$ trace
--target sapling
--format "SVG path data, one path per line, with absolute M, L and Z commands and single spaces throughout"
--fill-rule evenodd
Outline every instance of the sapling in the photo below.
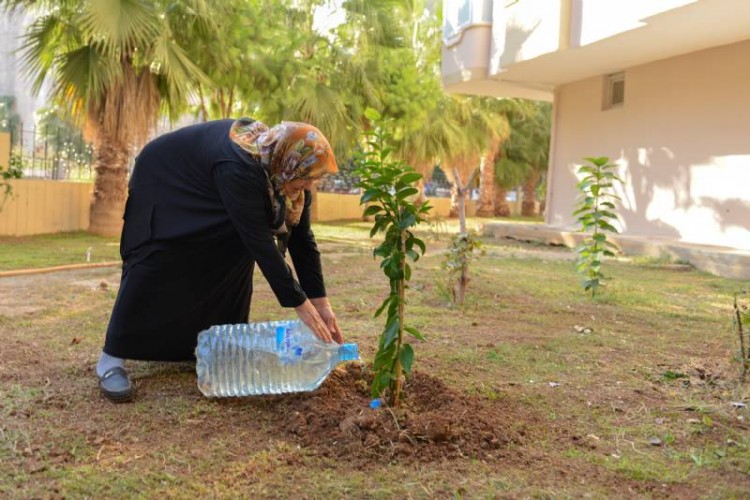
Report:
M 591 291 L 592 297 L 595 296 L 605 277 L 601 270 L 603 256 L 615 256 L 613 250 L 617 250 L 617 246 L 607 239 L 607 233 L 618 233 L 617 229 L 610 222 L 617 219 L 614 201 L 620 198 L 612 192 L 615 182 L 623 183 L 621 179 L 612 171 L 618 165 L 609 163 L 609 157 L 583 158 L 592 165 L 582 165 L 577 172 L 583 177 L 577 184 L 581 199 L 573 215 L 577 217 L 582 229 L 587 235 L 577 249 L 578 254 L 577 267 L 578 272 L 584 276 L 583 286 L 585 291 Z
M 746 379 L 747 373 L 750 366 L 750 310 L 747 305 L 740 300 L 740 296 L 749 293 L 745 289 L 734 295 L 732 324 L 734 332 L 738 335 L 739 349 L 739 354 L 741 365 L 740 381 L 744 383 Z
M 459 232 L 452 239 L 447 250 L 446 259 L 443 263 L 442 268 L 448 271 L 448 288 L 450 297 L 453 303 L 459 306 L 463 305 L 469 282 L 469 262 L 482 252 L 480 241 L 468 232 L 466 222 L 466 205 L 465 201 L 479 169 L 474 170 L 465 185 L 461 181 L 458 169 L 454 168 L 453 173 L 458 202 Z
M 419 192 L 415 186 L 423 176 L 403 162 L 391 159 L 390 155 L 392 148 L 388 146 L 390 136 L 381 125 L 381 116 L 376 110 L 368 109 L 365 115 L 375 127 L 364 134 L 368 148 L 361 155 L 357 172 L 359 179 L 358 185 L 362 190 L 360 205 L 367 205 L 363 215 L 375 217 L 370 236 L 383 232 L 384 241 L 374 249 L 374 256 L 382 258 L 380 266 L 390 283 L 390 293 L 375 313 L 375 318 L 386 312 L 386 324 L 379 338 L 378 350 L 373 363 L 374 376 L 371 388 L 373 397 L 386 397 L 390 406 L 398 406 L 402 395 L 404 378 L 410 374 L 413 365 L 414 353 L 412 346 L 404 341 L 404 331 L 423 341 L 423 335 L 415 328 L 405 323 L 406 292 L 412 271 L 408 261 L 417 261 L 425 251 L 425 243 L 413 234 L 412 228 L 424 221 L 431 208 L 428 203 L 416 204 L 410 199 Z

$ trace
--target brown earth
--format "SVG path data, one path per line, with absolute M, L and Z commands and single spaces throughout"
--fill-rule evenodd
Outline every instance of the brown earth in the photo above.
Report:
M 370 408 L 371 399 L 368 388 L 371 379 L 362 365 L 351 364 L 333 371 L 321 388 L 312 393 L 266 399 L 266 405 L 281 417 L 281 424 L 276 427 L 280 432 L 279 439 L 291 435 L 300 445 L 321 456 L 332 457 L 363 466 L 370 462 L 426 462 L 444 459 L 466 458 L 493 461 L 510 459 L 509 446 L 523 444 L 528 431 L 538 419 L 529 410 L 458 393 L 450 389 L 438 379 L 423 373 L 416 372 L 405 385 L 406 396 L 398 408 L 381 407 L 377 409 Z M 244 404 L 226 402 L 222 404 Z

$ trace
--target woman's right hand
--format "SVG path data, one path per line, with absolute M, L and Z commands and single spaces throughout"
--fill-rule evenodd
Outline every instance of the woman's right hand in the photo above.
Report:
M 308 298 L 304 303 L 294 308 L 302 322 L 319 338 L 325 342 L 330 343 L 333 339 L 331 334 L 327 326 Z

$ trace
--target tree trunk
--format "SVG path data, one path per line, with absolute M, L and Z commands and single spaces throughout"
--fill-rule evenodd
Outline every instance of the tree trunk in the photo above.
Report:
M 480 175 L 479 198 L 475 214 L 479 217 L 491 217 L 495 215 L 495 209 L 494 205 L 495 197 L 495 180 L 494 163 L 499 147 L 500 141 L 495 141 L 490 147 L 486 155 L 484 156 L 480 165 Z
M 523 186 L 523 198 L 521 211 L 521 215 L 526 216 L 533 216 L 537 214 L 536 205 L 536 188 L 540 178 L 540 174 L 536 171 L 532 171 Z
M 90 216 L 89 233 L 104 236 L 119 236 L 122 230 L 124 209 L 127 193 L 127 181 L 129 152 L 127 147 L 121 144 L 108 135 L 103 134 L 98 144 L 93 198 L 90 209 Z
M 495 184 L 495 200 L 494 215 L 502 217 L 510 217 L 511 213 L 510 207 L 507 201 L 507 189 L 499 184 Z
M 406 286 L 405 279 L 402 278 L 398 283 L 398 295 L 399 293 L 398 314 L 399 328 L 398 332 L 393 372 L 393 378 L 391 386 L 392 390 L 390 394 L 390 406 L 397 408 L 400 404 L 403 381 L 403 368 L 400 355 L 405 324 L 405 288 Z M 399 268 L 403 271 L 406 265 L 406 248 L 405 244 L 406 238 L 406 232 L 401 230 L 400 239 L 400 243 L 401 257 L 399 261 Z

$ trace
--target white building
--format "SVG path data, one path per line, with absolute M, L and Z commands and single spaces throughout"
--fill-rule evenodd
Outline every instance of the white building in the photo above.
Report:
M 14 96 L 16 100 L 16 111 L 20 116 L 23 128 L 29 130 L 33 129 L 36 119 L 36 112 L 46 105 L 46 95 L 45 88 L 37 97 L 32 94 L 32 85 L 29 79 L 24 76 L 22 54 L 19 50 L 23 43 L 23 36 L 33 17 L 21 12 L 6 12 L 0 9 L 0 96 Z
M 443 53 L 443 81 L 448 92 L 548 100 L 554 103 L 546 220 L 549 226 L 572 229 L 576 226 L 572 214 L 577 197 L 575 170 L 585 156 L 609 156 L 619 167 L 624 182 L 619 210 L 623 234 L 656 240 L 716 245 L 750 251 L 750 0 L 444 0 L 445 34 Z

